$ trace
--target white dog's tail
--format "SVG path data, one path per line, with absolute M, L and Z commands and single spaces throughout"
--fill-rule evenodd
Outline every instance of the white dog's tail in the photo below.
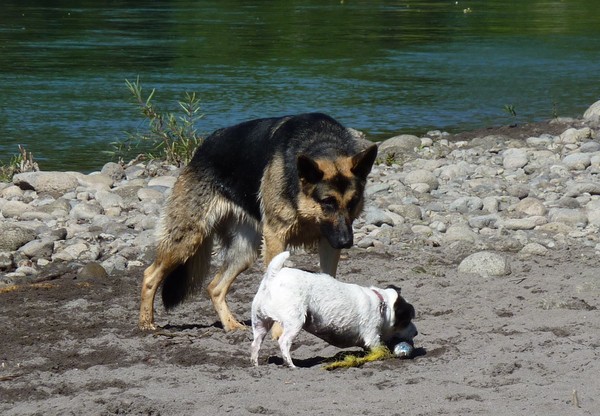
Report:
M 267 270 L 264 280 L 271 280 L 283 267 L 285 261 L 290 255 L 290 251 L 284 251 L 273 258 L 269 264 Z

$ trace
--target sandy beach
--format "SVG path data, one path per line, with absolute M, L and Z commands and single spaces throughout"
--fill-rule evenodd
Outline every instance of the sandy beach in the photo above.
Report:
M 292 353 L 298 369 L 284 367 L 276 342 L 267 339 L 263 347 L 258 368 L 249 364 L 250 330 L 224 333 L 206 296 L 198 296 L 168 314 L 157 301 L 157 332 L 147 334 L 137 329 L 141 274 L 152 259 L 152 251 L 137 259 L 140 265 L 123 271 L 113 270 L 106 276 L 85 276 L 75 267 L 48 265 L 35 279 L 0 287 L 0 413 L 7 415 L 279 415 L 596 415 L 600 406 L 600 314 L 600 254 L 593 244 L 548 244 L 549 251 L 542 255 L 530 255 L 518 250 L 493 250 L 509 263 L 511 272 L 497 277 L 458 271 L 458 264 L 477 248 L 460 244 L 437 244 L 435 239 L 416 238 L 414 233 L 396 232 L 392 243 L 353 248 L 343 253 L 338 274 L 339 280 L 367 285 L 400 285 L 404 297 L 416 307 L 419 335 L 415 338 L 416 356 L 412 359 L 387 359 L 355 368 L 326 371 L 321 367 L 341 351 L 304 332 L 298 337 Z M 262 264 L 258 262 L 238 279 L 228 297 L 232 310 L 249 325 L 251 301 L 262 277 Z M 317 269 L 317 255 L 298 251 L 291 258 L 300 268 Z M 533 128 L 549 131 L 555 127 L 545 124 L 519 132 L 517 127 L 501 133 L 531 137 Z M 455 140 L 471 140 L 466 135 Z M 598 238 L 591 232 L 585 238 Z

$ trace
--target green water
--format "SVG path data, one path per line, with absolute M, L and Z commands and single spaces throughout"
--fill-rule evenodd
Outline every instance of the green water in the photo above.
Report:
M 423 133 L 431 129 L 455 131 L 487 126 L 548 119 L 554 116 L 578 116 L 600 96 L 600 15 L 596 0 L 552 1 L 338 1 L 311 0 L 303 1 L 4 1 L 0 15 L 0 161 L 7 161 L 21 143 L 32 152 L 44 170 L 98 170 L 109 158 L 110 143 L 147 126 L 132 103 L 124 82 L 139 77 L 147 90 L 156 89 L 156 103 L 163 111 L 177 111 L 177 102 L 187 90 L 200 94 L 204 117 L 196 128 L 203 133 L 247 119 L 309 111 L 323 111 L 379 140 L 402 132 Z M 514 106 L 516 118 L 504 111 L 504 105 Z

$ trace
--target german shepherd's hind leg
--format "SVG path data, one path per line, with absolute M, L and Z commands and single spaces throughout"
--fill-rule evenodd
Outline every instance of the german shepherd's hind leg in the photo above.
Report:
M 226 296 L 231 286 L 239 274 L 243 272 L 253 264 L 258 256 L 261 238 L 256 225 L 250 222 L 236 221 L 235 223 L 226 225 L 223 233 L 219 232 L 222 242 L 222 249 L 224 257 L 222 266 L 207 288 L 208 293 L 212 301 L 214 307 L 225 330 L 230 331 L 238 329 L 245 329 L 245 326 L 237 320 L 231 312 L 226 300 Z
M 152 330 L 156 329 L 154 322 L 154 302 L 157 290 L 162 283 L 162 300 L 166 309 L 170 309 L 177 305 L 191 293 L 195 291 L 198 286 L 202 284 L 210 266 L 210 259 L 212 247 L 212 236 L 207 236 L 199 246 L 187 247 L 179 246 L 167 252 L 159 245 L 157 257 L 153 264 L 145 270 L 142 284 L 139 326 L 141 330 Z M 185 262 L 179 257 L 173 256 L 174 251 L 181 253 L 185 251 L 189 252 L 190 256 Z
M 175 306 L 201 284 L 208 272 L 212 246 L 212 232 L 214 223 L 220 219 L 218 211 L 212 208 L 215 204 L 216 196 L 210 185 L 196 181 L 190 176 L 189 171 L 185 170 L 175 184 L 171 195 L 162 215 L 158 231 L 158 242 L 155 262 L 145 270 L 142 284 L 139 323 L 140 330 L 155 330 L 154 317 L 154 302 L 157 290 L 162 283 L 162 296 L 164 305 L 167 309 Z
M 139 328 L 143 330 L 155 330 L 156 328 L 154 321 L 154 302 L 157 289 L 167 276 L 177 265 L 158 259 L 144 271 L 144 276 L 141 291 L 141 302 L 139 320 Z

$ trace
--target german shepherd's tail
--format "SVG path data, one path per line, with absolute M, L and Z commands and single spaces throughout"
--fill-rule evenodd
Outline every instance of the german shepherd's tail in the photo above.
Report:
M 165 309 L 172 309 L 201 288 L 209 273 L 214 237 L 218 224 L 223 218 L 223 211 L 226 200 L 215 190 L 211 184 L 191 177 L 190 171 L 184 171 L 174 187 L 160 221 L 156 261 L 166 265 L 165 270 L 168 270 L 162 286 L 162 298 Z
M 168 310 L 173 308 L 180 304 L 192 294 L 195 293 L 201 289 L 209 273 L 212 248 L 212 236 L 208 236 L 199 247 L 195 254 L 184 263 L 176 267 L 171 273 L 167 275 L 163 284 L 161 294 L 164 307 Z

